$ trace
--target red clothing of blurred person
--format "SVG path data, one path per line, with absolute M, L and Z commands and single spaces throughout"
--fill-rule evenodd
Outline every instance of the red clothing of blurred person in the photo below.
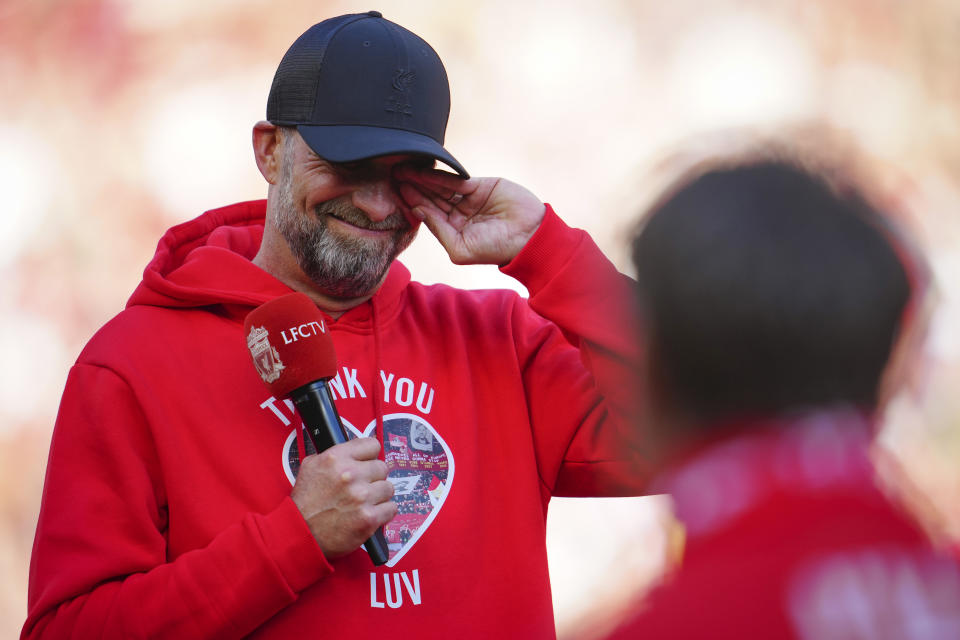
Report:
M 610 639 L 754 638 L 857 639 L 960 638 L 960 568 L 956 562 L 933 551 L 927 537 L 912 518 L 878 489 L 868 452 L 871 434 L 865 420 L 856 413 L 833 412 L 811 415 L 792 424 L 741 426 L 735 434 L 697 450 L 662 476 L 657 490 L 673 495 L 678 518 L 686 526 L 687 544 L 680 570 L 648 598 Z

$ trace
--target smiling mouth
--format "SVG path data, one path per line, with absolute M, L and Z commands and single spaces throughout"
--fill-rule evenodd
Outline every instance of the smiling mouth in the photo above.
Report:
M 314 213 L 320 218 L 329 217 L 356 229 L 369 232 L 392 232 L 403 231 L 407 225 L 402 213 L 396 212 L 381 221 L 377 222 L 371 220 L 357 210 L 338 207 L 317 206 Z
M 348 227 L 352 233 L 362 235 L 381 237 L 385 235 L 392 235 L 398 233 L 398 227 L 394 224 L 382 227 L 369 221 L 358 224 L 358 221 L 341 217 L 331 213 L 327 213 L 328 219 L 334 220 L 341 225 Z

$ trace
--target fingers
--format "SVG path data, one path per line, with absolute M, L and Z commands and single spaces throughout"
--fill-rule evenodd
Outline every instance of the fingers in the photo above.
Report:
M 432 203 L 428 200 L 427 196 L 409 183 L 399 183 L 399 190 L 401 197 L 406 205 L 416 214 L 416 209 Z M 419 219 L 423 220 L 423 215 L 419 214 Z
M 459 227 L 465 218 L 456 212 L 456 207 L 452 204 L 439 200 L 437 196 L 429 197 L 410 184 L 402 183 L 400 187 L 401 195 L 410 208 L 412 214 L 419 220 L 424 222 L 433 235 L 445 246 L 456 237 Z
M 434 170 L 417 170 L 411 167 L 403 165 L 394 170 L 394 176 L 398 183 L 400 193 L 406 204 L 411 208 L 431 204 L 443 211 L 450 212 L 464 200 L 476 192 L 480 182 L 474 179 L 465 180 L 456 175 Z
M 398 507 L 393 501 L 389 499 L 373 506 L 370 510 L 368 523 L 369 529 L 364 536 L 364 541 L 372 536 L 378 528 L 386 525 L 398 515 Z
M 368 437 L 359 437 L 337 446 L 343 447 L 343 450 L 348 452 L 355 460 L 370 460 L 378 457 L 380 449 L 380 444 L 377 439 Z
M 335 558 L 356 550 L 377 528 L 390 521 L 396 514 L 397 508 L 392 499 L 394 492 L 393 484 L 387 480 L 388 468 L 385 462 L 377 457 L 381 445 L 374 438 L 359 438 L 334 446 L 319 454 L 308 456 L 302 462 L 291 496 L 304 517 L 318 544 L 328 558 Z
M 397 515 L 398 509 L 395 503 L 389 500 L 378 504 L 368 505 L 362 512 L 362 516 L 356 519 L 355 524 L 355 534 L 359 542 L 354 546 L 354 550 L 369 539 L 378 528 L 387 524 Z
M 369 484 L 369 501 L 376 505 L 388 502 L 392 504 L 392 499 L 395 492 L 394 485 L 389 481 L 385 479 Z
M 459 230 L 451 224 L 449 219 L 446 214 L 434 207 L 421 207 L 414 208 L 414 214 L 423 216 L 421 219 L 428 229 L 437 239 L 451 257 L 454 248 L 458 245 L 459 235 Z
M 336 458 L 335 462 L 329 463 L 333 469 L 339 472 L 343 482 L 372 482 L 386 479 L 389 471 L 387 464 L 378 458 L 380 447 L 379 441 L 373 438 L 364 437 L 354 439 L 331 448 L 317 456 L 318 459 L 327 458 Z M 313 456 L 308 456 L 305 463 Z
M 413 215 L 419 220 L 424 221 L 427 215 L 431 212 L 448 216 L 455 216 L 464 217 L 462 209 L 471 203 L 464 201 L 464 195 L 458 192 L 452 192 L 445 195 L 439 192 L 423 190 L 420 186 L 409 183 L 399 183 L 399 190 L 401 197 Z
M 394 177 L 400 182 L 413 182 L 425 189 L 439 193 L 446 193 L 448 198 L 451 194 L 458 192 L 462 193 L 471 192 L 475 189 L 474 179 L 464 179 L 455 174 L 435 169 L 419 169 L 407 164 L 401 164 L 394 169 Z
M 401 196 L 413 215 L 419 220 L 428 223 L 428 227 L 437 235 L 433 226 L 445 221 L 454 230 L 458 231 L 463 228 L 471 217 L 477 213 L 476 191 L 466 194 L 459 192 L 455 192 L 445 196 L 438 192 L 425 192 L 419 186 L 408 183 L 400 183 L 399 188 Z

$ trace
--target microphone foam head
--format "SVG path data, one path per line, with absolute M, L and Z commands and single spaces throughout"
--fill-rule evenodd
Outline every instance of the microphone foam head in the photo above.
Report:
M 318 380 L 335 377 L 337 366 L 333 343 L 323 316 L 312 300 L 303 293 L 296 292 L 270 300 L 250 312 L 245 319 L 244 332 L 253 363 L 261 378 L 277 398 L 286 397 L 295 389 Z

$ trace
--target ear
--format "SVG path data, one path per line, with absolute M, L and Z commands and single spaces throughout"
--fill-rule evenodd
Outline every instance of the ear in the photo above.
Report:
M 266 121 L 259 121 L 253 126 L 252 136 L 253 148 L 258 169 L 269 184 L 276 184 L 280 176 L 281 158 L 281 145 L 280 134 L 276 126 Z

